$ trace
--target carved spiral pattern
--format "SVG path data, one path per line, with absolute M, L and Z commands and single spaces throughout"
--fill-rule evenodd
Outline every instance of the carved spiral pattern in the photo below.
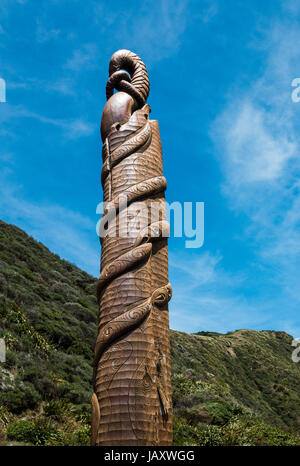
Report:
M 109 72 L 109 77 L 106 88 L 106 95 L 108 100 L 113 94 L 114 89 L 125 92 L 134 98 L 138 103 L 141 108 L 146 103 L 150 88 L 148 74 L 145 66 L 141 59 L 135 54 L 127 50 L 118 50 L 112 57 L 110 61 Z M 131 78 L 126 72 L 130 73 Z
M 161 150 L 157 124 L 148 120 L 150 109 L 146 102 L 149 91 L 149 80 L 145 66 L 138 56 L 128 50 L 121 50 L 111 57 L 106 94 L 108 99 L 112 98 L 114 89 L 125 92 L 135 100 L 138 108 L 125 123 L 114 122 L 103 144 L 103 165 L 101 177 L 105 200 L 107 205 L 99 226 L 102 230 L 108 225 L 107 236 L 101 239 L 102 249 L 101 272 L 98 283 L 97 292 L 100 310 L 99 332 L 95 347 L 93 383 L 95 392 L 92 398 L 92 429 L 91 444 L 96 445 L 170 445 L 172 438 L 169 415 L 171 408 L 170 390 L 165 388 L 169 385 L 169 361 L 168 316 L 163 317 L 172 294 L 171 284 L 165 281 L 167 274 L 167 247 L 166 238 L 169 234 L 169 225 L 164 216 L 164 192 L 166 188 L 166 181 L 162 174 Z M 123 238 L 120 217 L 121 212 L 127 209 L 127 215 L 140 201 L 143 216 L 150 200 L 154 202 L 158 217 L 155 221 L 150 220 L 147 212 L 147 225 L 136 234 Z M 109 224 L 114 217 L 119 234 L 117 238 L 110 235 Z M 163 419 L 159 425 L 157 406 Z M 121 394 L 118 398 L 115 393 L 118 385 Z M 169 418 L 169 423 L 165 435 L 162 429 L 166 427 Z M 132 219 L 135 220 L 135 213 L 131 213 Z M 121 376 L 129 381 L 124 383 Z M 140 341 L 137 332 L 141 332 Z M 165 340 L 162 344 L 160 338 Z

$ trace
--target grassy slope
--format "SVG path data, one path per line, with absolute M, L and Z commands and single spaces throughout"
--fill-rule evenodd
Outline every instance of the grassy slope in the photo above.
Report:
M 255 444 L 288 444 L 292 439 L 282 436 L 282 431 L 289 431 L 295 434 L 294 442 L 299 443 L 300 418 L 299 413 L 300 389 L 299 384 L 300 366 L 291 361 L 291 345 L 292 337 L 283 332 L 267 331 L 239 330 L 225 335 L 201 331 L 197 336 L 173 331 L 171 335 L 171 347 L 172 347 L 175 424 L 178 428 L 178 441 L 183 444 L 186 430 L 200 444 Z M 202 430 L 205 423 L 210 426 L 204 438 Z M 185 429 L 186 425 L 193 426 L 195 430 Z
M 87 445 L 89 433 L 89 403 L 91 392 L 91 365 L 94 343 L 97 331 L 97 305 L 95 297 L 95 279 L 71 264 L 61 259 L 17 228 L 0 221 L 0 338 L 4 336 L 7 347 L 7 362 L 0 365 L 0 444 L 20 442 L 24 443 L 57 445 L 62 444 Z M 300 391 L 299 382 L 300 366 L 291 362 L 291 337 L 283 332 L 257 332 L 249 330 L 241 330 L 225 335 L 203 332 L 197 335 L 171 331 L 174 403 L 174 427 L 176 444 L 224 445 L 289 444 L 298 444 Z

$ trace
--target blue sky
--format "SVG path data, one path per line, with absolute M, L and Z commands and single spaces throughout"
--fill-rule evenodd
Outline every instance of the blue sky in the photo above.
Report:
M 300 1 L 214 0 L 158 0 L 104 2 L 91 0 L 0 0 L 0 76 L 7 82 L 7 103 L 0 103 L 0 219 L 17 225 L 63 257 L 97 277 L 99 268 L 100 246 L 95 232 L 97 203 L 102 199 L 100 179 L 101 166 L 99 124 L 105 100 L 105 87 L 110 56 L 118 49 L 127 48 L 141 56 L 148 68 L 151 85 L 149 103 L 152 109 L 152 117 L 159 120 L 164 153 L 164 171 L 168 182 L 167 201 L 205 201 L 205 243 L 201 249 L 185 249 L 185 239 L 169 239 L 170 277 L 174 293 L 170 306 L 171 328 L 185 331 L 207 330 L 224 332 L 242 328 L 283 330 L 300 337 L 299 310 L 300 241 L 299 122 L 300 104 L 291 101 L 292 80 L 300 76 Z

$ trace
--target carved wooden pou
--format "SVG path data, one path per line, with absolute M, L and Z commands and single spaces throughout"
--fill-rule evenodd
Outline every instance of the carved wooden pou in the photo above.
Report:
M 172 291 L 168 279 L 168 256 L 167 239 L 169 228 L 166 218 L 165 195 L 166 181 L 163 175 L 161 142 L 157 120 L 149 120 L 150 107 L 146 103 L 149 91 L 149 80 L 145 65 L 137 55 L 127 50 L 120 50 L 111 57 L 109 68 L 109 77 L 106 88 L 107 101 L 102 115 L 101 128 L 103 151 L 102 183 L 106 207 L 99 228 L 107 233 L 101 235 L 101 272 L 98 284 L 99 316 L 99 331 L 95 349 L 94 370 L 94 393 L 92 399 L 92 445 L 105 446 L 172 445 L 172 408 L 168 304 Z

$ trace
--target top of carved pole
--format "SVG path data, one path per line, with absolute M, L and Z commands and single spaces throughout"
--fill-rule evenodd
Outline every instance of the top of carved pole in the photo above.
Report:
M 116 52 L 112 55 L 109 66 L 109 78 L 106 87 L 106 96 L 108 101 L 104 107 L 101 124 L 101 133 L 102 141 L 104 141 L 113 127 L 117 123 L 122 124 L 126 122 L 134 111 L 143 107 L 146 103 L 150 88 L 147 70 L 145 65 L 138 55 L 128 50 L 123 49 Z M 114 89 L 120 91 L 114 95 Z

